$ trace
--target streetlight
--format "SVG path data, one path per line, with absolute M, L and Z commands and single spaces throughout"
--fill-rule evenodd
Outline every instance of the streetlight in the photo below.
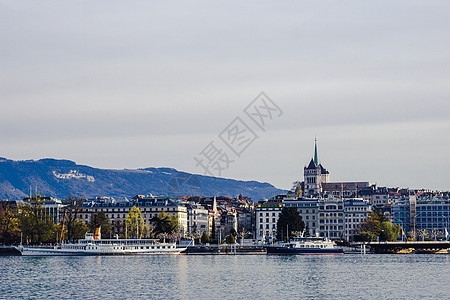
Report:
M 415 212 L 414 217 L 414 241 L 416 241 L 416 217 L 422 213 L 424 212 L 418 212 L 418 214 L 416 210 Z

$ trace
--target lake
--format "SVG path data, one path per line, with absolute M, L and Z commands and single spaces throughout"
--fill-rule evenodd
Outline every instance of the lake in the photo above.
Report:
M 369 255 L 348 254 L 333 256 L 277 256 L 255 255 L 190 255 L 156 256 L 38 257 L 4 256 L 0 257 L 1 268 L 0 279 L 0 299 L 72 299 L 76 298 L 91 299 L 238 299 L 246 298 L 257 299 L 351 299 L 449 299 L 450 291 L 450 256 L 445 254 L 441 255 Z

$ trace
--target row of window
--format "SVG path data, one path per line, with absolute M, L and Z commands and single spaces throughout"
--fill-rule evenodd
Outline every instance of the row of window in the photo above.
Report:
M 342 210 L 343 208 L 343 206 L 341 205 L 335 206 L 337 205 L 328 205 L 326 206 L 322 206 L 318 207 L 321 208 L 319 209 L 323 211 L 324 210 Z
M 342 230 L 343 228 L 343 226 L 320 226 L 320 230 Z
M 439 211 L 448 211 L 450 210 L 450 206 L 444 205 L 428 205 L 426 206 L 418 206 L 416 207 L 416 211 L 434 211 L 432 210 Z
M 324 219 L 326 220 L 322 219 L 320 221 L 321 224 L 326 223 L 324 224 L 329 223 L 343 223 L 343 219 L 329 219 L 331 220 Z M 326 222 L 327 221 L 329 222 Z
M 164 211 L 168 212 L 171 211 L 176 211 L 185 212 L 184 207 L 162 207 L 160 208 L 154 208 L 156 209 L 151 208 L 147 209 L 148 208 L 140 208 L 141 212 L 145 212 L 150 211 L 148 212 L 156 211 L 154 212 Z M 131 209 L 129 208 L 121 209 L 117 208 L 111 209 L 97 209 L 93 208 L 95 212 L 99 211 L 108 212 L 114 212 L 129 213 L 127 212 Z M 91 211 L 93 210 L 91 209 L 90 209 Z
M 320 213 L 319 216 L 322 217 L 342 217 L 343 215 L 343 213 Z

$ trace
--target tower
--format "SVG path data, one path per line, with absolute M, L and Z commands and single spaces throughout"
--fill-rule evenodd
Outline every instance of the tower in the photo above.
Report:
M 322 183 L 325 183 L 329 181 L 329 172 L 319 163 L 317 147 L 317 139 L 315 139 L 314 155 L 309 164 L 304 167 L 304 194 L 306 197 L 319 196 L 322 191 Z

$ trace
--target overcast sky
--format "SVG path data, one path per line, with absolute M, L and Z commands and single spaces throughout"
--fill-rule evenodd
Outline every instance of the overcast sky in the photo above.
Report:
M 193 159 L 212 142 L 234 161 L 221 177 L 269 182 L 280 188 L 290 188 L 293 181 L 303 179 L 303 168 L 313 156 L 315 136 L 318 141 L 320 162 L 330 171 L 330 181 L 368 181 L 379 185 L 449 190 L 450 186 L 450 1 L 188 1 L 0 1 L 0 131 L 1 145 L 0 156 L 20 160 L 50 157 L 69 159 L 81 164 L 110 169 L 157 167 L 166 166 L 193 173 L 204 173 Z M 236 157 L 218 136 L 237 116 L 259 137 Z M 243 111 L 260 92 L 265 92 L 282 111 L 267 122 L 263 132 Z

